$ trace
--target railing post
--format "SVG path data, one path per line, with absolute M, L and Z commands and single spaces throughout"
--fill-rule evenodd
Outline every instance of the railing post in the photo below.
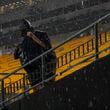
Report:
M 89 53 L 89 42 L 87 42 L 87 53 Z
M 69 53 L 70 57 L 69 55 L 70 61 L 71 62 L 72 61 L 71 50 Z
M 25 74 L 23 74 L 23 89 L 25 92 L 26 86 L 26 81 L 25 83 L 26 79 Z M 25 97 L 25 93 L 24 91 L 24 95 Z
M 105 33 L 105 44 L 107 41 L 107 35 L 105 31 L 104 35 Z
M 61 65 L 62 67 L 64 63 L 63 62 L 63 56 L 59 57 L 61 58 Z
M 68 62 L 67 52 L 65 55 L 65 64 L 69 63 Z
M 78 48 L 78 59 L 80 56 L 80 45 Z
M 84 45 L 83 43 L 82 47 L 83 55 L 85 54 Z
M 95 34 L 95 53 L 97 53 L 99 52 L 98 39 L 98 26 L 97 22 L 94 26 Z M 96 59 L 100 58 L 99 57 L 99 56 L 100 55 L 96 54 Z
M 74 61 L 76 58 L 76 49 L 74 49 Z
M 2 80 L 1 83 L 1 96 L 2 94 L 1 98 L 2 102 L 2 106 L 4 107 L 5 95 L 4 84 L 4 80 Z
M 59 68 L 59 58 L 57 58 L 57 68 Z
M 43 85 L 44 83 L 44 59 L 42 55 L 41 60 L 41 71 L 42 77 L 41 75 L 42 79 Z

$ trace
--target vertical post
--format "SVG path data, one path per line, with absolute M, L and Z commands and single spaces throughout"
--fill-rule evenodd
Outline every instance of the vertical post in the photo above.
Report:
M 91 52 L 94 48 L 93 38 L 91 42 L 92 44 L 91 43 L 92 47 Z
M 12 95 L 12 84 L 11 82 L 9 86 L 10 90 L 10 98 Z
M 23 74 L 23 87 L 25 91 L 26 85 L 25 81 L 26 77 L 25 79 L 25 74 Z
M 78 48 L 78 59 L 80 56 L 80 45 Z
M 2 106 L 4 107 L 5 94 L 4 87 L 4 80 L 2 80 L 1 83 L 1 93 L 2 97 L 1 95 L 2 101 Z
M 59 58 L 57 58 L 57 66 L 59 69 Z
M 24 73 L 23 75 L 23 89 L 25 92 L 26 86 L 26 81 L 25 83 L 26 78 Z M 24 97 L 26 95 L 24 91 Z
M 68 62 L 67 52 L 65 55 L 65 64 L 69 63 Z
M 105 44 L 107 41 L 107 35 L 105 31 L 104 35 L 105 33 Z
M 89 53 L 89 42 L 87 42 L 87 53 Z
M 42 79 L 43 84 L 44 82 L 44 59 L 42 55 L 41 60 L 41 67 Z
M 95 53 L 97 53 L 99 52 L 98 41 L 98 24 L 96 23 L 94 27 L 95 33 Z M 96 54 L 96 59 L 100 58 L 99 57 L 99 56 L 100 55 Z
M 58 58 L 61 58 L 61 65 L 62 67 L 64 63 L 63 62 L 63 56 L 62 56 Z
M 71 51 L 69 52 L 70 58 L 70 63 L 72 59 L 71 55 Z
M 74 49 L 74 59 L 76 59 L 76 49 Z
M 83 56 L 85 53 L 84 48 L 84 44 L 82 45 L 83 51 Z
M 15 95 L 16 89 L 15 83 L 11 84 L 13 85 L 13 92 Z

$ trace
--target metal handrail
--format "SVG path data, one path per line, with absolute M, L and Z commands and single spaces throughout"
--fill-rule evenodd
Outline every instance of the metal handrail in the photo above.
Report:
M 37 57 L 36 57 L 27 63 L 17 69 L 10 73 L 6 76 L 1 79 L 0 80 L 1 81 L 2 81 L 6 78 L 12 75 L 13 74 L 14 74 L 18 71 L 22 69 L 35 61 L 40 58 L 52 51 L 59 47 L 63 45 L 67 42 L 74 38 L 78 35 L 84 32 L 88 29 L 99 23 L 103 20 L 107 18 L 109 15 L 110 17 L 110 13 L 107 14 L 99 19 L 93 23 L 89 25 L 83 29 L 78 32 L 77 32 L 73 35 L 60 43 L 56 46 L 55 47 L 48 50 Z
M 107 48 L 97 53 L 95 53 L 87 58 L 83 60 L 80 62 L 78 62 L 78 63 L 71 66 L 64 71 L 59 74 L 55 74 L 55 75 L 49 78 L 44 80 L 45 81 L 42 81 L 35 85 L 23 91 L 23 92 L 12 97 L 7 100 L 5 100 L 1 102 L 0 103 L 1 106 L 4 102 L 5 103 L 9 102 L 9 101 L 14 99 L 22 95 L 36 87 L 40 85 L 45 82 L 47 82 L 47 81 L 52 79 L 59 75 L 60 75 L 65 72 L 80 64 L 85 62 L 94 57 L 97 55 L 101 54 L 101 53 L 110 49 L 110 47 Z M 24 94 L 24 96 L 25 96 L 25 95 Z
M 19 81 L 17 83 L 16 82 L 10 85 L 10 87 L 8 87 L 4 88 L 4 79 L 7 78 L 12 75 L 16 75 L 15 73 L 20 70 L 24 68 L 26 66 L 32 63 L 38 59 L 41 58 L 42 60 L 42 64 L 44 64 L 43 59 L 44 56 L 45 58 L 45 55 L 57 48 L 61 46 L 77 36 L 83 32 L 84 32 L 89 29 L 94 27 L 94 29 L 98 28 L 95 26 L 101 21 L 100 19 L 95 22 L 91 24 L 85 28 L 76 33 L 72 36 L 66 40 L 65 40 L 57 45 L 56 47 L 52 48 L 49 50 L 40 55 L 41 56 L 36 57 L 24 65 L 18 68 L 12 72 L 6 75 L 1 79 L 0 79 L 2 86 L 2 92 L 1 90 L 2 94 L 2 99 L 1 104 L 4 104 L 5 101 L 9 102 L 9 100 L 13 98 L 13 94 L 14 92 L 14 97 L 16 96 L 15 91 L 19 90 L 19 86 L 21 89 L 21 79 L 20 82 L 20 86 L 18 85 Z M 45 65 L 42 65 L 42 73 L 41 71 L 42 75 L 42 79 L 39 83 L 40 84 L 43 84 L 48 81 L 52 79 L 51 78 L 54 76 L 55 77 L 59 74 L 57 73 L 51 77 L 44 79 L 44 76 L 43 71 L 44 73 L 43 66 Z M 78 63 L 71 66 L 70 66 L 61 72 L 58 73 L 61 74 L 67 71 L 68 70 L 69 70 L 75 66 L 86 61 L 88 58 L 91 58 L 89 57 L 84 60 Z M 23 77 L 22 82 L 23 80 L 23 87 L 24 91 L 23 92 L 18 94 L 18 96 L 21 94 L 25 93 L 26 91 L 30 90 L 30 88 L 26 89 L 25 90 L 25 86 L 26 82 L 25 84 L 25 78 L 28 78 L 26 77 Z M 6 98 L 5 100 L 6 91 L 6 89 L 8 94 L 12 93 L 11 94 L 12 96 L 7 100 Z M 80 46 L 75 48 L 77 49 L 78 47 L 78 55 L 79 53 L 78 57 L 79 59 L 80 53 L 79 54 L 80 50 L 79 51 Z M 93 53 L 94 56 L 99 54 L 103 51 L 100 52 L 96 51 L 94 55 Z M 102 16 L 102 20 L 109 16 L 110 16 L 110 13 L 105 16 L 103 18 Z M 16 89 L 12 89 L 12 85 L 14 88 L 16 83 L 17 85 L 18 88 Z M 93 39 L 89 40 L 92 41 L 92 51 L 94 47 L 93 46 Z M 87 48 L 87 50 L 87 52 L 91 51 L 89 50 L 88 49 L 90 49 L 91 48 Z M 98 36 L 98 32 L 97 31 L 97 35 L 95 32 L 95 36 Z M 31 89 L 37 85 L 38 85 L 38 84 L 38 82 L 35 86 L 32 86 Z M 67 54 L 66 52 L 65 57 L 67 58 Z M 89 43 L 88 43 L 89 41 L 85 42 L 89 45 Z M 66 60 L 66 64 L 68 63 L 67 59 Z M 109 49 L 107 48 L 102 51 Z M 74 60 L 72 59 L 69 63 Z M 98 37 L 96 38 L 98 41 Z M 95 45 L 95 47 L 97 46 L 99 45 Z M 106 41 L 104 42 L 107 42 L 107 38 Z M 95 43 L 97 43 L 96 40 Z M 93 57 L 92 55 L 91 59 Z M 9 90 L 10 88 L 11 92 Z M 64 64 L 63 62 L 63 64 L 62 67 Z M 96 32 L 96 30 L 94 31 Z M 58 60 L 59 62 L 59 59 Z
M 94 57 L 97 55 L 101 54 L 101 53 L 110 49 L 110 47 L 107 48 L 97 53 L 95 53 L 87 58 L 78 63 L 71 66 L 68 66 L 70 67 L 60 73 L 61 74 L 67 71 L 80 64 L 85 62 Z
M 77 55 L 74 55 L 74 59 L 74 60 L 80 58 L 86 54 L 94 50 L 95 49 L 93 44 L 95 43 L 93 43 L 94 41 L 93 42 L 94 38 L 90 39 L 92 40 L 87 41 L 88 42 L 81 44 L 83 45 L 80 45 L 77 47 L 66 53 L 65 52 L 65 57 L 61 56 L 57 58 L 57 62 L 58 60 L 56 69 L 64 66 L 65 65 L 69 64 L 73 61 L 72 56 L 70 53 L 71 53 L 78 49 L 78 55 L 79 53 L 78 57 L 75 57 Z M 80 48 L 80 46 L 83 46 L 83 53 L 81 56 L 80 53 L 81 50 L 77 48 Z M 84 45 L 87 44 L 88 44 L 88 48 L 86 52 L 84 50 Z M 19 89 L 17 89 L 18 92 L 21 88 L 21 85 L 18 85 Z M 11 85 L 15 85 L 15 82 L 14 82 L 9 85 L 10 86 Z M 89 45 L 89 42 L 92 41 L 91 44 L 92 42 L 91 46 Z M 69 52 L 69 57 L 67 60 L 67 55 Z M 63 60 L 64 58 L 66 62 L 64 64 Z M 99 40 L 101 40 L 102 37 L 100 36 Z M 105 40 L 107 41 L 103 43 L 105 43 L 110 40 Z M 17 80 L 16 83 L 18 82 L 19 84 L 19 80 Z M 91 47 L 92 45 L 92 47 L 90 50 L 89 46 Z M 7 88 L 11 88 L 7 86 L 5 89 Z M 60 58 L 61 62 L 61 64 L 59 61 Z M 20 75 L 18 74 L 12 74 L 15 75 Z M 101 42 L 100 47 L 102 44 Z M 105 38 L 107 37 L 105 36 L 104 36 Z M 58 64 L 60 63 L 60 65 Z M 28 76 L 24 76 L 26 77 Z M 21 80 L 23 80 L 22 78 Z M 49 80 L 48 78 L 47 80 Z M 27 83 L 26 85 L 28 85 Z M 68 61 L 68 59 L 69 59 L 69 60 Z M 45 67 L 46 67 L 46 66 L 45 65 Z M 25 74 L 24 73 L 24 75 L 25 75 Z M 26 79 L 27 78 L 25 78 L 25 79 Z

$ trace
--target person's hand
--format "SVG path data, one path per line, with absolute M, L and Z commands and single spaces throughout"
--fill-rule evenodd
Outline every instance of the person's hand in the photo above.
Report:
M 32 38 L 32 40 L 41 46 L 45 48 L 45 44 L 38 38 L 31 32 L 27 32 L 27 37 Z
M 27 36 L 31 38 L 32 36 L 32 32 L 27 32 Z

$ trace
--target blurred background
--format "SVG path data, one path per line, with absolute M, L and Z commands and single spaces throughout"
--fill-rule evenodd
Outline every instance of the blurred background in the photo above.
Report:
M 95 21 L 99 18 L 103 16 L 109 12 L 110 8 L 110 0 L 0 0 L 0 39 L 3 39 L 1 40 L 0 41 L 0 54 L 2 54 L 6 52 L 11 52 L 18 43 L 20 43 L 22 38 L 19 31 L 20 20 L 24 18 L 28 19 L 32 24 L 35 29 L 38 30 L 46 31 L 48 34 L 51 40 L 53 46 L 54 46 L 74 33 L 90 24 L 91 23 Z M 107 29 L 110 27 L 106 26 L 105 27 L 101 27 L 101 32 L 106 27 Z M 108 22 L 109 22 L 109 20 L 105 21 Z M 83 35 L 84 34 L 80 35 L 83 36 Z M 92 29 L 91 32 L 92 34 Z M 86 34 L 88 33 L 83 33 Z

